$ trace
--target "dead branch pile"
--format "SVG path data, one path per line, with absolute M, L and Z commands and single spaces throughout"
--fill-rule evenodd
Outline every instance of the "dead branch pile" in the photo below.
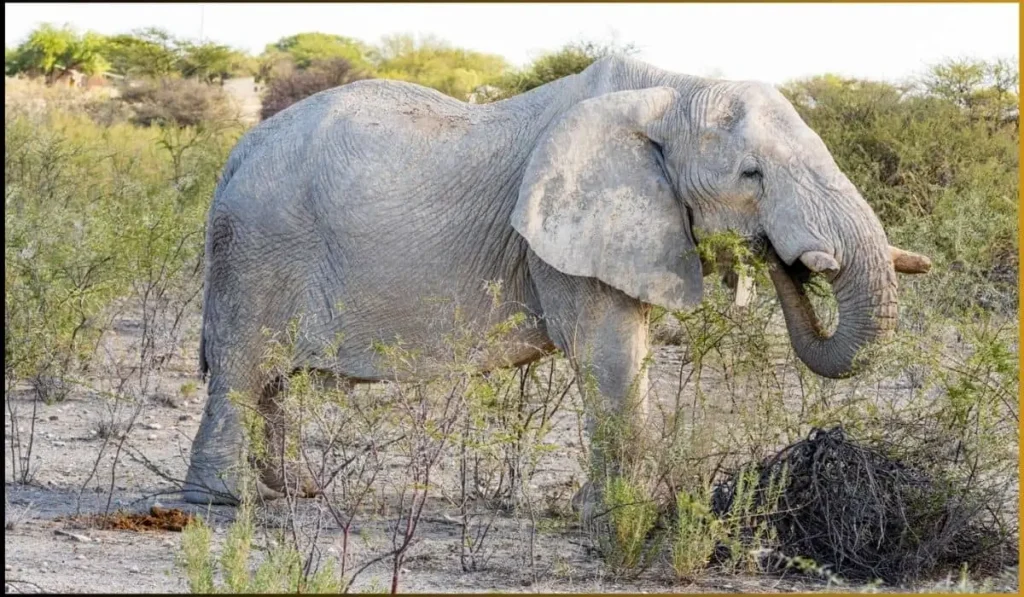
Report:
M 842 578 L 855 581 L 881 580 L 893 586 L 958 572 L 965 563 L 972 575 L 997 573 L 1017 561 L 1016 540 L 1000 527 L 982 495 L 887 456 L 892 450 L 863 445 L 848 438 L 840 426 L 829 430 L 814 429 L 807 439 L 794 443 L 754 466 L 751 485 L 755 507 L 777 533 L 774 566 L 784 566 L 795 558 L 809 559 Z M 742 471 L 752 469 L 745 467 L 733 473 L 715 488 L 714 509 L 719 516 L 729 515 Z M 774 478 L 778 502 L 763 507 L 772 497 L 767 494 Z

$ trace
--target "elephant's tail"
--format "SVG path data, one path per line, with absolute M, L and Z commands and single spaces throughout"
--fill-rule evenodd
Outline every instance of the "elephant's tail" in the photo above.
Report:
M 209 371 L 209 367 L 205 352 L 205 334 L 201 331 L 200 335 L 198 352 L 199 352 L 198 358 L 199 362 L 199 372 L 200 380 L 204 382 L 207 380 L 207 376 Z
M 205 382 L 209 372 L 209 360 L 207 354 L 208 343 L 207 339 L 210 291 L 211 282 L 210 277 L 210 270 L 211 260 L 215 257 L 212 253 L 214 238 L 217 234 L 218 223 L 215 216 L 218 204 L 217 198 L 224 193 L 233 175 L 247 156 L 249 143 L 245 143 L 249 135 L 245 135 L 231 152 L 217 183 L 207 220 L 204 261 L 205 265 L 202 307 L 202 316 L 198 352 L 198 362 L 200 379 Z

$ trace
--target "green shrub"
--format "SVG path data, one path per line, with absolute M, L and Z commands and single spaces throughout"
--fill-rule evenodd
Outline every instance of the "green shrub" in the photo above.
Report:
M 658 506 L 649 492 L 638 481 L 621 477 L 615 477 L 607 480 L 603 493 L 605 513 L 607 524 L 599 525 L 607 529 L 600 532 L 597 538 L 606 563 L 613 571 L 622 574 L 635 574 L 647 566 L 660 547 L 660 541 L 650 541 L 652 532 L 658 519 Z
M 185 573 L 191 593 L 216 593 L 242 594 L 247 593 L 341 593 L 346 588 L 337 576 L 334 560 L 328 560 L 312 573 L 305 571 L 303 557 L 290 542 L 283 540 L 274 541 L 260 563 L 253 562 L 255 525 L 251 503 L 244 502 L 236 511 L 235 520 L 228 526 L 224 543 L 218 558 L 212 547 L 213 532 L 204 520 L 198 516 L 183 529 L 181 552 L 178 557 L 178 565 Z M 219 587 L 216 581 L 219 572 L 222 580 Z
M 712 511 L 710 503 L 710 492 L 706 489 L 700 489 L 692 493 L 683 490 L 677 494 L 675 508 L 676 521 L 674 534 L 672 538 L 671 566 L 678 580 L 692 580 L 700 574 L 709 563 L 723 534 L 721 522 Z
M 42 376 L 75 376 L 79 366 L 87 364 L 121 299 L 148 291 L 153 299 L 169 300 L 184 281 L 199 282 L 192 274 L 203 251 L 202 233 L 207 206 L 220 168 L 240 129 L 197 134 L 193 128 L 178 132 L 172 140 L 163 129 L 141 129 L 125 124 L 103 127 L 83 115 L 51 109 L 38 114 L 15 108 L 5 114 L 5 369 L 10 379 L 30 379 Z

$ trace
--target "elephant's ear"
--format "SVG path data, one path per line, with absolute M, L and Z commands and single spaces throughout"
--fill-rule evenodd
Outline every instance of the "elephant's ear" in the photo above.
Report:
M 702 271 L 686 211 L 678 201 L 660 163 L 659 152 L 648 133 L 658 129 L 667 110 L 679 97 L 670 87 L 609 93 L 577 104 L 540 139 L 529 160 L 511 223 L 540 258 L 564 274 L 597 278 L 639 300 L 677 310 L 699 303 L 702 297 Z

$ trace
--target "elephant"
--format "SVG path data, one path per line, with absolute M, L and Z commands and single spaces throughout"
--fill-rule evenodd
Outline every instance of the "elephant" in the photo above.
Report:
M 251 128 L 234 146 L 217 184 L 207 220 L 199 364 L 209 395 L 192 448 L 183 493 L 188 502 L 237 504 L 239 483 L 235 468 L 248 454 L 238 396 L 262 406 L 279 385 L 258 367 L 268 330 L 281 333 L 301 313 L 294 367 L 331 372 L 351 383 L 430 377 L 429 366 L 405 375 L 387 367 L 373 347 L 399 340 L 428 356 L 453 323 L 426 315 L 426 297 L 443 297 L 458 304 L 466 325 L 484 332 L 495 316 L 487 281 L 502 281 L 501 318 L 520 312 L 528 321 L 503 340 L 501 350 L 477 359 L 479 372 L 527 363 L 557 350 L 595 382 L 596 391 L 619 412 L 644 399 L 647 390 L 648 320 L 653 305 L 673 310 L 693 308 L 703 299 L 705 267 L 695 248 L 705 235 L 732 230 L 766 256 L 795 354 L 817 375 L 837 379 L 856 373 L 859 351 L 892 335 L 897 319 L 897 272 L 924 273 L 929 258 L 890 246 L 878 217 L 836 163 L 824 143 L 775 87 L 761 82 L 717 80 L 668 72 L 631 57 L 609 56 L 579 72 L 510 98 L 487 104 L 469 104 L 409 82 L 362 80 L 314 94 Z M 827 277 L 838 303 L 839 321 L 831 335 L 821 327 L 802 286 L 815 273 Z M 281 496 L 285 476 L 266 472 L 257 485 L 265 496 Z M 304 485 L 297 490 L 312 496 L 318 489 Z

